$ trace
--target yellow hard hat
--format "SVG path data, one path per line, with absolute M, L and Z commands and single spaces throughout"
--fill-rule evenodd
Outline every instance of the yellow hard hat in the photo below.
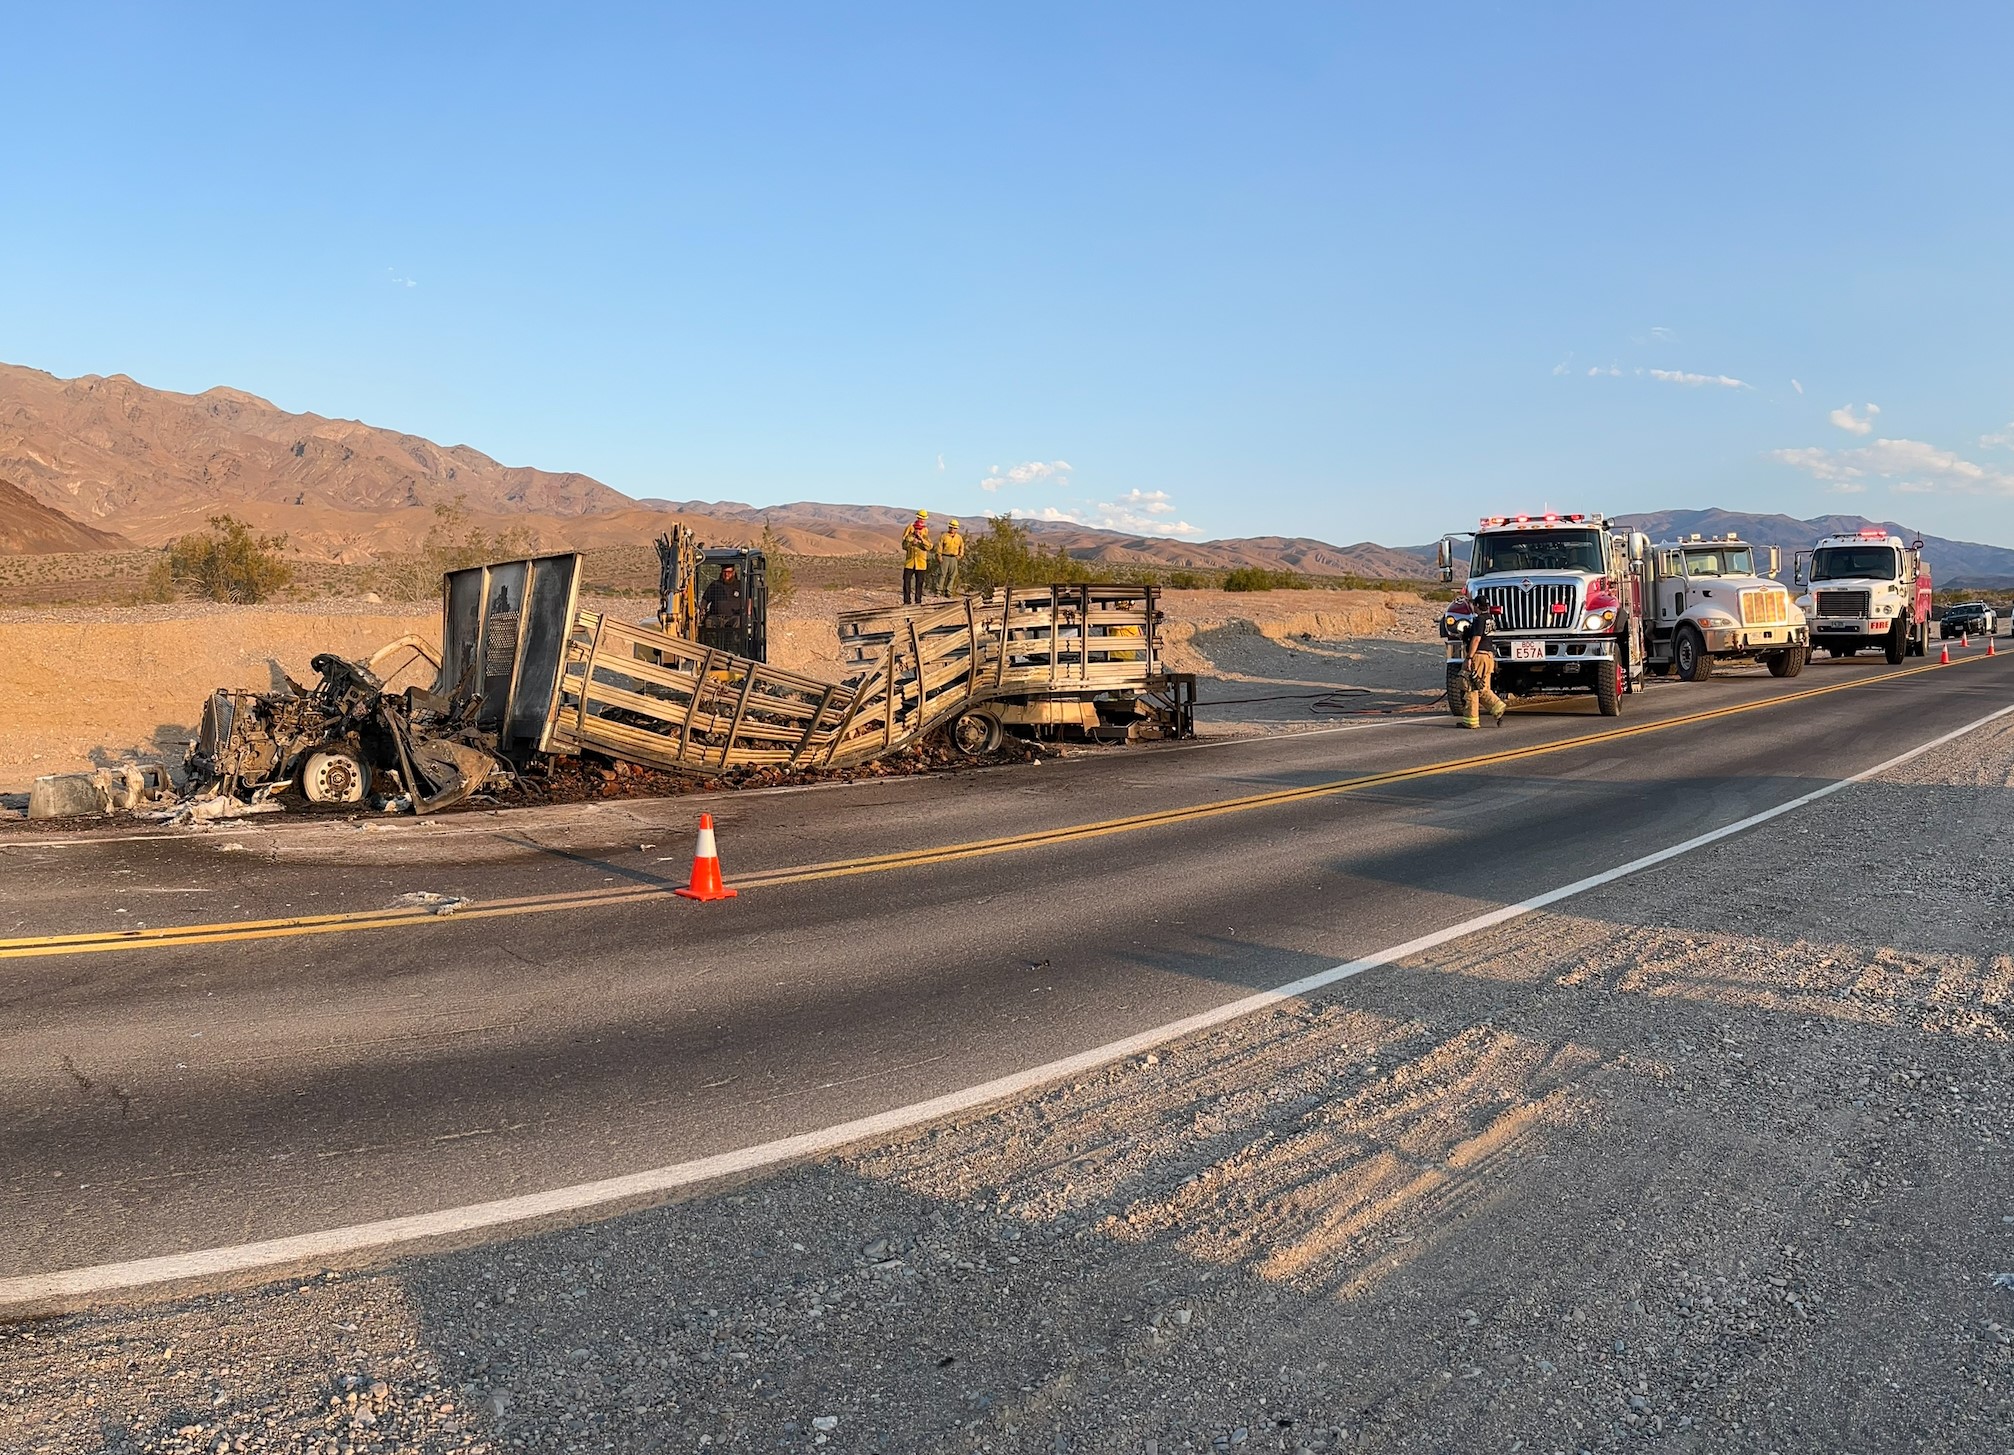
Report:
M 960 523 L 957 519 L 953 518 L 948 523 L 951 528 L 960 528 Z
M 917 510 L 917 519 L 927 519 L 929 515 L 928 510 Z

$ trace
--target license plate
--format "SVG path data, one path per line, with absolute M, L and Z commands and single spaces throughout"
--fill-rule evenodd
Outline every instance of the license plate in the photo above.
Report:
M 1540 661 L 1545 659 L 1545 643 L 1536 641 L 1513 641 L 1510 645 L 1510 661 Z

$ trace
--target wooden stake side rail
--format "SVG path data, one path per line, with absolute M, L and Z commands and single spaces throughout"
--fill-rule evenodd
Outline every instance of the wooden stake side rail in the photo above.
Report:
M 566 644 L 540 747 L 549 752 L 597 751 L 671 771 L 712 772 L 747 766 L 837 767 L 862 762 L 907 746 L 978 702 L 1000 697 L 1144 690 L 1157 656 L 1155 591 L 1144 587 L 1066 586 L 1018 589 L 988 603 L 967 597 L 930 608 L 846 613 L 837 625 L 848 663 L 857 669 L 843 686 L 783 670 L 591 612 L 578 612 Z

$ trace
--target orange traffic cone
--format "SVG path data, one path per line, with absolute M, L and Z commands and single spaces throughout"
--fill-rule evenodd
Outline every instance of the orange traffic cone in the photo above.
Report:
M 1990 636 L 1988 637 L 1986 655 L 1990 657 L 1996 655 L 1994 641 Z
M 1942 665 L 1949 665 L 1950 661 L 1948 644 L 1941 646 L 1939 664 Z
M 724 886 L 710 813 L 702 813 L 689 886 L 675 890 L 676 895 L 700 901 L 712 901 L 735 897 L 738 891 Z
M 1961 648 L 1969 648 L 1969 633 L 1961 633 Z

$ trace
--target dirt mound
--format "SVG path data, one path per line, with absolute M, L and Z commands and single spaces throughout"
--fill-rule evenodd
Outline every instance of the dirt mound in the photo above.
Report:
M 5 481 L 0 479 L 0 555 L 103 551 L 127 549 L 130 543 L 117 534 L 88 526 L 45 504 Z

